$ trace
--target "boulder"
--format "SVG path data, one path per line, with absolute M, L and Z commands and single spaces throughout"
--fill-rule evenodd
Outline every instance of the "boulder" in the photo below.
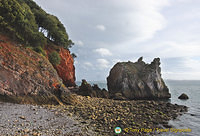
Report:
M 142 59 L 144 58 L 140 57 L 137 62 L 134 63 L 129 61 L 127 62 L 120 62 L 114 65 L 114 66 L 111 70 L 109 75 L 107 78 L 107 83 L 109 94 L 111 98 L 115 98 L 115 97 L 119 98 L 132 100 L 133 99 L 167 99 L 171 97 L 168 87 L 165 85 L 164 81 L 161 77 L 161 68 L 159 67 L 160 63 L 160 59 L 159 58 L 155 58 L 151 64 L 146 64 Z
M 102 98 L 108 98 L 106 99 L 110 98 L 109 95 L 108 91 L 104 88 L 101 90 L 102 94 Z
M 78 94 L 85 96 L 97 97 L 96 96 L 96 94 L 93 90 L 92 86 L 84 79 L 83 79 L 80 88 L 79 86 L 79 90 Z
M 107 90 L 105 89 L 100 89 L 97 84 L 95 84 L 92 86 L 84 79 L 83 79 L 80 88 L 79 86 L 79 91 L 77 93 L 84 96 L 96 97 L 101 98 L 109 98 L 109 94 Z
M 113 97 L 114 100 L 126 100 L 126 98 L 120 93 L 115 93 Z
M 182 99 L 185 100 L 190 98 L 184 93 L 183 93 L 178 97 L 178 99 Z

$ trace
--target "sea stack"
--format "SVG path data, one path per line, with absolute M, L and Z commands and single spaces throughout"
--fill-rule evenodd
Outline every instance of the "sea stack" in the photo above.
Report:
M 111 97 L 111 98 L 115 99 L 116 94 L 121 94 L 121 97 L 127 99 L 127 100 L 138 99 L 148 99 L 152 100 L 159 99 L 168 99 L 172 96 L 169 92 L 169 90 L 164 81 L 161 77 L 160 58 L 156 58 L 150 63 L 152 64 L 147 64 L 143 61 L 143 57 L 140 57 L 137 62 L 134 63 L 129 61 L 127 62 L 120 62 L 114 65 L 114 66 L 111 70 L 109 75 L 107 78 L 107 84 L 109 93 Z

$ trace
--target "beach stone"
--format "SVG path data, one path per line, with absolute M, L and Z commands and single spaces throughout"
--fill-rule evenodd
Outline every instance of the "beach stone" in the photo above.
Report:
M 26 133 L 29 133 L 31 131 L 28 129 L 24 129 L 25 134 Z
M 122 93 L 115 93 L 113 99 L 116 100 L 125 100 L 127 98 L 123 97 Z
M 180 99 L 184 99 L 185 100 L 190 98 L 184 93 L 183 93 L 177 98 Z
M 156 58 L 149 64 L 145 63 L 142 59 L 144 58 L 140 57 L 137 62 L 134 63 L 129 61 L 127 62 L 119 62 L 116 64 L 114 66 L 111 70 L 109 76 L 107 77 L 107 81 L 108 91 L 110 95 L 111 98 L 114 98 L 116 93 L 121 93 L 123 97 L 129 100 L 136 99 L 152 99 L 150 100 L 159 99 L 167 99 L 171 97 L 171 95 L 168 88 L 165 84 L 164 80 L 161 77 L 160 58 Z
M 18 118 L 25 120 L 26 119 L 25 116 L 21 116 Z

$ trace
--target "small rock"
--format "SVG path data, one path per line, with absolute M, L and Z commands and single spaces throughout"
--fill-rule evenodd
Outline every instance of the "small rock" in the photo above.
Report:
M 59 114 L 57 110 L 55 113 L 55 115 L 58 115 Z
M 195 116 L 195 114 L 190 114 L 191 116 Z
M 18 118 L 25 120 L 26 119 L 25 116 L 21 116 Z
M 182 99 L 185 100 L 190 98 L 184 93 L 182 94 L 178 97 L 178 99 Z
M 26 133 L 30 132 L 30 130 L 28 129 L 24 129 L 25 134 Z
M 123 97 L 124 96 L 120 93 L 115 93 L 114 98 L 112 99 L 117 100 L 125 100 L 127 98 Z
M 39 136 L 40 135 L 36 132 L 35 132 L 31 135 L 35 136 Z
M 73 114 L 71 113 L 66 114 L 71 117 L 72 117 Z
M 87 122 L 86 121 L 82 121 L 81 123 L 86 124 Z
M 164 127 L 167 128 L 171 128 L 173 127 L 167 124 L 163 124 Z

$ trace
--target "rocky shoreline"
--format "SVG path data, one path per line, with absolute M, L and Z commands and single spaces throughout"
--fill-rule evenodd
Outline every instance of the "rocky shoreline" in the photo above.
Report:
M 7 103 L 0 103 L 0 114 L 1 118 L 0 127 L 0 133 L 3 135 L 31 135 L 38 136 L 53 135 L 57 136 L 64 135 L 62 136 L 87 135 L 92 136 L 97 135 L 101 135 L 106 136 L 115 135 L 114 131 L 115 127 L 122 127 L 122 133 L 117 135 L 132 135 L 136 136 L 153 135 L 159 132 L 157 131 L 149 131 L 152 129 L 170 128 L 173 127 L 168 125 L 168 121 L 176 118 L 180 115 L 187 111 L 187 107 L 175 104 L 175 105 L 168 102 L 158 101 L 141 100 L 125 101 L 108 99 L 100 98 L 92 98 L 88 96 L 81 96 L 73 94 L 77 101 L 76 103 L 69 105 L 43 105 L 39 106 L 29 105 L 22 105 Z M 134 130 L 139 130 L 137 132 Z
M 125 101 L 114 100 L 101 98 L 92 98 L 88 96 L 76 96 L 79 102 L 75 105 L 53 106 L 47 106 L 48 109 L 57 109 L 60 113 L 70 112 L 69 116 L 70 115 L 74 115 L 83 119 L 85 124 L 91 129 L 91 128 L 99 135 L 103 135 L 108 136 L 116 134 L 114 131 L 115 127 L 121 127 L 123 132 L 119 135 L 136 135 L 141 136 L 148 135 L 152 135 L 159 132 L 153 131 L 149 133 L 145 132 L 145 130 L 137 132 L 133 132 L 134 128 L 138 130 L 144 129 L 148 130 L 153 129 L 169 128 L 173 127 L 168 125 L 168 121 L 176 118 L 180 115 L 187 111 L 187 107 L 175 104 L 175 105 L 168 102 L 158 101 L 141 100 Z
M 0 124 L 0 133 L 4 135 L 33 135 L 37 136 L 42 135 L 77 135 L 103 135 L 107 136 L 115 134 L 114 128 L 118 126 L 122 128 L 122 132 L 121 135 L 148 135 L 156 133 L 137 132 L 133 132 L 134 129 L 141 129 L 168 128 L 173 127 L 168 125 L 168 121 L 176 118 L 183 113 L 187 111 L 187 107 L 179 105 L 174 105 L 168 102 L 158 101 L 139 100 L 127 101 L 123 101 L 100 98 L 92 98 L 88 96 L 80 96 L 74 94 L 78 101 L 76 104 L 68 105 L 44 105 L 40 106 L 26 105 L 22 105 L 6 103 L 0 103 L 1 107 L 0 108 L 1 123 Z

